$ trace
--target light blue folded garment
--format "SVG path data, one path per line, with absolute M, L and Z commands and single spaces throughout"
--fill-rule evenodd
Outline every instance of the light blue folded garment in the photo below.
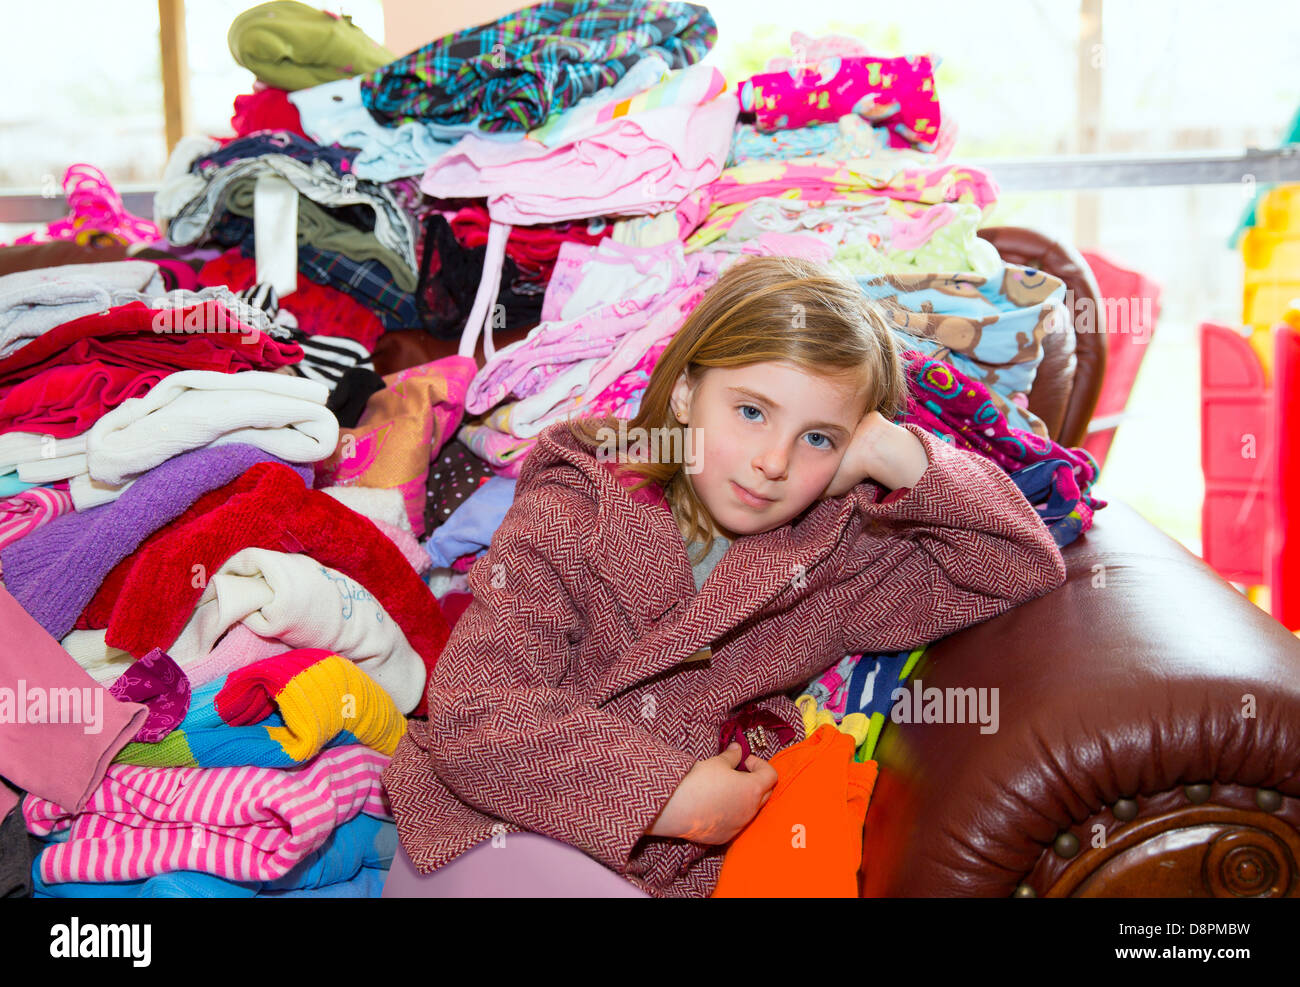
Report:
M 477 553 L 487 547 L 513 501 L 516 482 L 515 478 L 492 476 L 469 495 L 433 533 L 424 546 L 436 567 L 449 567 L 454 560 L 467 554 Z
M 20 480 L 16 472 L 0 475 L 0 497 L 9 497 L 21 492 L 31 489 L 39 485 L 35 483 L 28 483 Z
M 358 178 L 383 184 L 402 177 L 421 174 L 450 148 L 455 141 L 433 137 L 425 123 L 410 122 L 394 127 L 381 125 L 373 118 L 361 100 L 361 76 L 326 83 L 290 93 L 288 98 L 297 107 L 304 131 L 320 145 L 336 144 L 357 150 L 350 171 Z

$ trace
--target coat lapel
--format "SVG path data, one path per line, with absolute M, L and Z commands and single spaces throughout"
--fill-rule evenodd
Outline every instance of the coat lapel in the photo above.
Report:
M 829 558 L 837 540 L 825 536 L 826 522 L 833 519 L 834 505 L 823 505 L 796 530 L 789 525 L 732 543 L 698 593 L 682 539 L 672 516 L 661 509 L 615 496 L 610 502 L 615 505 L 601 523 L 593 553 L 595 565 L 629 613 L 640 613 L 655 623 L 650 631 L 626 650 L 604 676 L 599 690 L 606 700 L 644 680 L 672 669 L 734 628 L 764 611 L 774 598 L 788 589 L 804 590 L 812 584 L 817 568 Z M 673 560 L 656 566 L 650 559 Z

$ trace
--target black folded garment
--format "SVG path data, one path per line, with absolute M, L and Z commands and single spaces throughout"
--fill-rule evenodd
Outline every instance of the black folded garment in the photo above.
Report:
M 12 809 L 0 824 L 0 898 L 26 898 L 32 896 L 34 887 L 31 876 L 32 864 L 44 847 L 44 843 L 27 832 L 20 804 Z
M 369 397 L 386 387 L 383 378 L 372 369 L 354 368 L 345 371 L 333 388 L 326 403 L 327 408 L 334 413 L 341 428 L 353 428 L 357 426 L 366 407 Z
M 441 214 L 432 213 L 427 217 L 419 284 L 415 297 L 426 329 L 440 339 L 459 339 L 467 321 L 482 279 L 486 246 L 471 248 L 462 246 L 456 239 L 448 221 Z M 489 325 L 494 329 L 512 330 L 539 324 L 544 293 L 529 284 L 527 292 L 515 289 L 524 282 L 513 259 L 506 257 L 503 262 L 501 284 L 495 303 L 498 307 L 489 316 Z

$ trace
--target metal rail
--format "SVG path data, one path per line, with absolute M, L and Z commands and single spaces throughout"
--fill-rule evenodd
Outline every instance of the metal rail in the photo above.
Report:
M 1249 149 L 1244 152 L 1183 152 L 1158 154 L 1098 155 L 1011 160 L 970 160 L 966 163 L 981 167 L 994 177 L 1000 189 L 1005 192 L 1097 189 L 1131 187 L 1300 182 L 1300 144 L 1276 149 Z
M 969 159 L 962 162 L 980 167 L 993 176 L 1002 192 L 1094 190 L 1106 188 L 1300 182 L 1300 144 L 1276 149 L 1249 149 L 1244 152 L 1183 152 L 1156 154 L 1065 156 L 1029 159 Z M 61 195 L 51 196 L 27 188 L 0 192 L 0 224 L 34 224 L 50 222 L 66 215 L 66 205 Z M 127 210 L 137 216 L 152 217 L 153 187 L 139 186 L 120 189 Z

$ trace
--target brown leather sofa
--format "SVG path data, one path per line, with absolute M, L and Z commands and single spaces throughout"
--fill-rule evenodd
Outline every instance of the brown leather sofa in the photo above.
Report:
M 931 645 L 912 675 L 927 689 L 998 689 L 998 730 L 985 734 L 977 723 L 887 723 L 876 749 L 879 775 L 866 823 L 861 888 L 863 896 L 1050 896 L 1248 897 L 1297 895 L 1300 885 L 1300 641 L 1189 552 L 1122 503 L 1110 498 L 1091 530 L 1064 549 L 1068 581 L 1053 593 Z M 1104 332 L 1051 335 L 1029 404 L 1064 445 L 1080 443 L 1106 368 Z M 1078 252 L 1025 229 L 994 228 L 981 231 L 1007 260 L 1058 274 L 1079 298 L 1096 297 L 1096 285 Z M 1094 492 L 1106 499 L 1104 476 Z

